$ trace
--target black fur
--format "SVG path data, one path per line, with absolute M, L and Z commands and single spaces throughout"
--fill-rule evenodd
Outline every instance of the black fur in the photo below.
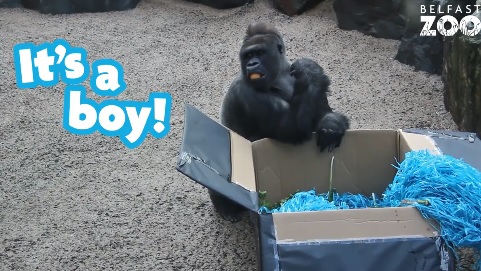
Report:
M 329 90 L 330 81 L 322 68 L 315 61 L 305 58 L 299 59 L 290 64 L 286 57 L 285 52 L 284 42 L 278 30 L 271 25 L 264 23 L 254 23 L 249 25 L 239 55 L 242 70 L 230 86 L 221 105 L 221 123 L 235 132 L 251 141 L 255 141 L 264 138 L 272 138 L 286 143 L 299 144 L 311 139 L 313 133 L 317 132 L 317 143 L 321 152 L 327 148 L 330 153 L 334 148 L 339 146 L 345 132 L 349 127 L 349 121 L 343 114 L 333 112 L 328 103 L 327 94 Z M 240 214 L 245 208 L 213 191 L 208 190 L 214 206 L 220 215 L 225 219 L 234 222 L 240 220 Z M 262 78 L 253 80 L 248 77 L 253 73 L 261 74 Z

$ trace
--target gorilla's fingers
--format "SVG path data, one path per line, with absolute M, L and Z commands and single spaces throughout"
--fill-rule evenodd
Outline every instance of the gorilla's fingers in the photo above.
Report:
M 330 129 L 320 129 L 318 133 L 317 140 L 317 144 L 320 149 L 321 153 L 322 152 L 327 149 L 327 150 L 330 154 L 335 148 L 339 147 L 343 136 L 343 133 Z
M 335 148 L 339 147 L 338 135 L 336 135 L 336 136 L 332 138 L 329 144 L 329 153 L 333 153 L 332 152 Z
M 297 79 L 298 79 L 302 76 L 303 72 L 301 68 L 299 66 L 297 62 L 293 62 L 295 63 L 291 64 L 289 74 Z
M 334 149 L 335 143 L 331 143 L 330 145 L 329 143 L 328 152 L 331 153 L 332 153 L 333 149 Z
M 321 153 L 322 152 L 328 147 L 327 136 L 327 131 L 324 129 L 322 129 L 317 136 L 317 144 L 320 149 Z
M 339 148 L 342 140 L 342 138 L 344 134 L 342 133 L 340 134 L 339 134 L 337 138 L 335 147 L 337 148 L 338 146 Z
M 296 77 L 297 78 L 299 77 L 300 71 L 295 68 L 296 67 L 291 66 L 289 74 L 292 76 Z
M 333 150 L 336 143 L 338 137 L 338 133 L 333 131 L 334 130 L 329 130 L 328 140 L 327 145 L 328 143 L 328 152 L 331 153 L 332 153 Z
M 295 68 L 291 65 L 289 72 L 290 75 L 293 76 L 295 72 Z

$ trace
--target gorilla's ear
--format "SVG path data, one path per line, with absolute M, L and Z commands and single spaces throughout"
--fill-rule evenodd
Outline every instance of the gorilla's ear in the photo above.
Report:
M 283 54 L 283 46 L 280 44 L 277 45 L 278 50 L 281 55 Z

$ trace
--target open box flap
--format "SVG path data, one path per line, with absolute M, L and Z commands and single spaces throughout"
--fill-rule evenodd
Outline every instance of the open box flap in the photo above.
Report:
M 386 271 L 455 271 L 453 255 L 446 247 L 441 237 L 426 238 L 422 237 L 416 238 L 401 238 L 374 239 L 359 241 L 344 241 L 324 243 L 319 242 L 281 243 L 277 245 L 276 263 L 283 269 L 265 269 L 263 270 L 288 271 L 334 270 L 337 271 L 375 271 L 379 270 Z M 322 269 L 318 268 L 322 265 Z
M 475 133 L 454 131 L 423 130 L 421 129 L 406 129 L 401 132 L 402 137 L 401 140 L 407 143 L 410 147 L 410 149 L 415 150 L 425 148 L 432 150 L 437 149 L 438 153 L 448 155 L 458 159 L 461 159 L 475 168 L 481 171 L 481 139 L 478 138 Z M 419 144 L 422 140 L 423 144 Z M 401 156 L 405 154 L 401 152 Z
M 183 139 L 176 169 L 194 181 L 225 196 L 243 206 L 251 210 L 257 211 L 258 207 L 258 198 L 255 186 L 255 178 L 252 159 L 252 151 L 250 142 L 213 120 L 189 104 L 185 104 L 185 111 Z M 234 169 L 232 165 L 236 165 Z
M 259 191 L 267 191 L 267 201 L 272 202 L 277 202 L 298 191 L 306 191 L 314 188 L 318 194 L 329 191 L 330 169 L 331 159 L 334 155 L 333 172 L 333 187 L 340 193 L 348 192 L 356 194 L 360 193 L 370 197 L 373 192 L 379 195 L 384 192 L 386 186 L 391 182 L 397 170 L 392 166 L 397 159 L 398 145 L 398 131 L 386 129 L 374 130 L 348 130 L 342 140 L 340 147 L 334 149 L 332 153 L 320 152 L 314 136 L 308 143 L 297 145 L 286 144 L 270 139 L 263 139 L 253 143 L 253 151 L 256 168 L 256 178 Z
M 370 239 L 435 237 L 439 235 L 437 231 L 432 225 L 434 222 L 423 218 L 419 211 L 413 207 L 390 207 L 388 208 L 369 208 L 359 209 L 329 210 L 313 212 L 274 213 L 272 216 L 276 235 L 276 239 L 278 243 L 287 242 L 312 242 L 316 241 L 323 242 L 332 241 L 363 240 Z
M 331 210 L 314 212 L 261 214 L 258 217 L 258 232 L 260 236 L 261 270 L 269 271 L 273 270 L 298 271 L 318 270 L 320 266 L 329 270 L 346 271 L 354 270 L 363 271 L 379 270 L 380 265 L 383 271 L 402 271 L 406 270 L 419 271 L 425 270 L 454 271 L 454 255 L 438 233 L 421 215 L 414 207 L 394 207 L 335 211 Z

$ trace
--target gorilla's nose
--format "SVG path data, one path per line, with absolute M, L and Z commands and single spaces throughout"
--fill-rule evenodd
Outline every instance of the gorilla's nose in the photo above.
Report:
M 257 61 L 250 61 L 247 63 L 247 67 L 250 68 L 255 68 L 255 67 L 259 66 L 259 62 Z

